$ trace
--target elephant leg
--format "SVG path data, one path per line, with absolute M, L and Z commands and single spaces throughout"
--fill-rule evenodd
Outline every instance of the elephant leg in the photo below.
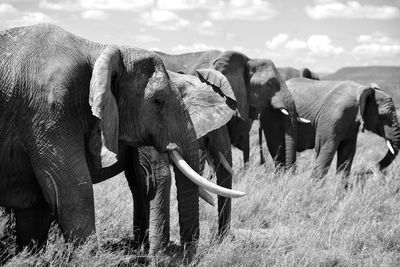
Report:
M 218 196 L 218 236 L 222 238 L 228 233 L 230 229 L 231 217 L 231 198 L 227 198 L 222 196 Z M 217 184 L 220 186 L 231 189 L 232 187 L 232 175 L 220 164 L 218 164 L 217 171 Z M 224 154 L 229 164 L 232 166 L 232 156 L 231 151 L 229 148 Z
M 243 151 L 243 156 L 244 164 L 248 163 L 249 162 L 250 150 L 250 146 L 249 142 L 250 142 L 249 134 L 248 132 L 243 136 L 242 137 L 242 141 L 241 139 Z
M 265 163 L 265 159 L 263 154 L 262 141 L 262 133 L 263 131 L 261 127 L 259 127 L 258 132 L 259 145 L 260 161 L 260 165 L 263 165 Z
M 51 223 L 54 219 L 50 206 L 44 200 L 37 205 L 33 207 L 24 209 L 14 209 L 16 220 L 16 228 L 17 250 L 21 252 L 23 248 L 27 246 L 33 249 L 39 249 L 46 244 L 48 233 Z
M 150 207 L 149 202 L 146 198 L 146 194 L 147 190 L 146 185 L 146 172 L 140 165 L 138 149 L 136 148 L 129 148 L 127 155 L 126 165 L 125 172 L 125 176 L 128 182 L 132 195 L 134 204 L 133 219 L 133 228 L 134 240 L 138 245 L 143 245 L 148 248 L 148 239 L 149 219 Z
M 261 113 L 260 118 L 261 128 L 263 129 L 268 149 L 274 161 L 276 167 L 284 167 L 286 162 L 285 153 L 285 134 L 284 127 L 283 123 L 279 123 L 282 119 L 279 111 L 267 109 Z
M 333 140 L 328 140 L 330 141 L 323 142 L 318 145 L 318 141 L 317 143 L 316 150 L 316 163 L 313 169 L 312 174 L 312 178 L 316 180 L 319 180 L 323 178 L 327 173 L 329 169 L 331 163 L 333 159 L 338 146 Z
M 348 177 L 350 173 L 352 164 L 356 150 L 357 138 L 357 134 L 354 135 L 354 136 L 348 139 L 341 142 L 338 147 L 337 154 L 337 173 L 342 172 L 343 172 L 343 180 L 345 189 L 347 189 L 348 185 Z
M 77 137 L 84 134 L 75 133 L 71 133 L 70 129 L 77 130 L 76 126 L 60 131 L 63 135 L 58 132 L 53 134 L 51 139 L 47 137 L 41 137 L 40 142 L 32 144 L 29 148 L 33 167 L 44 197 L 46 201 L 51 207 L 53 211 L 57 211 L 58 222 L 64 235 L 66 240 L 74 242 L 75 246 L 79 244 L 95 231 L 94 199 L 93 194 L 93 188 L 89 171 L 86 161 L 83 140 Z

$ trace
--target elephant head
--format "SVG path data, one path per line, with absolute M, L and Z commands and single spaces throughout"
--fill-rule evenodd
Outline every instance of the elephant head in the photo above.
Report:
M 298 69 L 291 67 L 281 67 L 283 68 L 278 68 L 279 73 L 280 73 L 283 80 L 286 81 L 293 78 L 301 77 L 315 80 L 319 80 L 319 75 L 311 71 L 307 68 Z
M 311 71 L 307 68 L 304 68 L 300 70 L 301 76 L 301 77 L 315 80 L 320 80 L 319 77 L 319 75 Z
M 168 181 L 170 181 L 169 167 L 165 167 L 167 161 L 151 147 L 135 150 L 130 151 L 135 155 L 126 167 L 125 174 L 133 194 L 135 207 L 134 212 L 134 225 L 135 239 L 140 243 L 145 243 L 150 240 L 150 254 L 154 254 L 160 248 L 168 242 L 169 238 L 169 196 Z M 215 70 L 199 69 L 197 73 L 198 77 L 170 72 L 168 73 L 173 85 L 181 94 L 185 107 L 189 114 L 196 134 L 196 138 L 202 139 L 226 123 L 232 116 L 236 107 L 236 101 L 229 83 L 223 75 Z M 180 172 L 175 171 L 176 176 L 178 201 L 179 221 L 181 232 L 181 242 L 185 244 L 185 236 L 192 225 L 188 223 L 187 204 L 179 191 L 183 188 L 179 185 L 185 179 Z M 195 182 L 211 191 L 225 196 L 229 193 L 236 192 L 236 196 L 241 196 L 240 192 L 229 190 L 230 186 L 223 184 L 226 188 L 217 187 L 210 182 L 203 179 L 201 183 Z M 172 152 L 171 159 L 179 166 L 181 161 L 180 156 Z M 204 189 L 199 188 L 202 197 L 211 198 Z M 140 172 L 135 166 L 139 166 L 139 161 L 144 171 Z M 150 232 L 148 240 L 146 234 L 150 227 Z M 184 168 L 183 173 L 188 174 Z
M 241 53 L 232 51 L 228 51 L 221 54 L 214 62 L 214 68 L 224 74 L 227 78 L 233 89 L 238 103 L 237 107 L 241 117 L 245 120 L 249 120 L 249 109 L 255 109 L 255 117 L 263 110 L 279 111 L 285 114 L 285 119 L 275 123 L 282 123 L 282 126 L 285 130 L 285 141 L 286 167 L 291 167 L 294 163 L 296 159 L 297 114 L 293 98 L 286 85 L 272 61 L 268 59 L 251 59 Z
M 118 142 L 135 147 L 143 145 L 153 145 L 160 153 L 168 151 L 175 164 L 180 220 L 181 240 L 183 244 L 188 244 L 197 239 L 199 230 L 198 219 L 198 188 L 195 183 L 200 184 L 213 192 L 228 195 L 233 192 L 222 188 L 222 193 L 214 186 L 204 179 L 199 182 L 198 167 L 198 144 L 196 140 L 201 136 L 225 123 L 232 115 L 233 111 L 229 112 L 225 102 L 235 105 L 236 103 L 232 93 L 223 92 L 218 88 L 226 88 L 223 86 L 217 87 L 221 96 L 219 100 L 209 103 L 212 99 L 209 93 L 201 90 L 191 92 L 188 99 L 192 99 L 189 109 L 181 97 L 190 93 L 181 91 L 181 83 L 186 83 L 187 88 L 193 81 L 181 80 L 174 76 L 180 74 L 167 74 L 160 58 L 149 52 L 142 50 L 138 51 L 127 48 L 108 47 L 103 50 L 94 63 L 92 79 L 90 85 L 90 102 L 93 114 L 100 119 L 99 126 L 104 147 L 116 154 L 118 153 Z M 189 166 L 183 159 L 187 159 Z
M 400 147 L 400 128 L 393 99 L 386 93 L 378 88 L 374 87 L 363 89 L 359 97 L 360 113 L 364 123 L 363 128 L 372 132 L 384 138 L 388 147 L 388 151 L 382 160 L 378 164 L 380 170 L 382 170 L 389 166 L 398 154 Z

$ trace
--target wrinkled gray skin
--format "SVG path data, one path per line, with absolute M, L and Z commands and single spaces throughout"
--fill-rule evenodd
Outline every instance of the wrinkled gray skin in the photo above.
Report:
M 287 81 L 293 78 L 296 78 L 301 77 L 315 80 L 319 80 L 319 75 L 311 71 L 307 68 L 300 69 L 296 69 L 292 67 L 283 67 L 281 68 L 277 67 L 279 73 L 280 73 L 282 80 Z M 263 129 L 260 124 L 259 128 L 259 132 L 258 134 L 259 138 L 260 156 L 260 163 L 261 165 L 265 163 L 265 159 L 263 154 L 262 151 L 262 135 Z
M 207 148 L 211 153 L 214 166 L 219 166 L 217 170 L 217 183 L 225 187 L 231 188 L 232 182 L 232 176 L 221 165 L 216 155 L 219 150 L 224 154 L 230 165 L 232 165 L 231 143 L 243 150 L 245 163 L 249 158 L 249 133 L 252 121 L 262 110 L 267 109 L 272 111 L 284 108 L 289 112 L 289 116 L 273 123 L 282 125 L 285 130 L 282 135 L 285 140 L 286 154 L 286 167 L 291 167 L 296 159 L 297 115 L 294 102 L 284 82 L 281 78 L 272 61 L 268 59 L 251 59 L 241 53 L 233 51 L 222 52 L 217 50 L 176 55 L 170 55 L 159 52 L 155 52 L 162 58 L 165 65 L 168 70 L 194 75 L 197 68 L 212 68 L 221 72 L 228 80 L 234 92 L 236 98 L 238 111 L 227 124 L 226 126 L 205 136 L 200 144 L 201 148 Z M 231 199 L 218 196 L 219 225 L 218 232 L 222 236 L 230 230 Z
M 153 255 L 158 251 L 166 246 L 169 241 L 169 210 L 170 188 L 171 179 L 168 164 L 168 159 L 151 147 L 142 147 L 137 150 L 132 148 L 121 153 L 117 163 L 107 168 L 102 169 L 101 177 L 93 182 L 97 183 L 116 175 L 120 172 L 124 171 L 134 199 L 134 218 L 133 222 L 134 238 L 137 244 L 144 244 L 145 248 L 149 247 L 149 254 Z M 229 138 L 225 140 L 220 137 L 219 133 L 226 131 L 226 123 L 232 116 L 236 107 L 236 101 L 232 89 L 224 76 L 215 70 L 204 69 L 199 71 L 205 76 L 198 77 L 168 72 L 172 82 L 180 92 L 183 97 L 183 101 L 191 117 L 201 148 L 209 153 L 213 161 L 219 160 L 217 152 L 226 153 L 225 157 L 231 161 Z M 220 225 L 229 224 L 230 214 L 223 213 L 220 217 Z M 221 173 L 225 177 L 231 177 L 222 166 L 217 166 L 216 172 Z M 219 185 L 230 188 L 231 184 L 224 181 L 216 180 Z M 179 216 L 180 225 L 184 224 L 180 209 Z M 231 202 L 225 197 L 227 205 Z M 221 227 L 221 231 L 225 229 Z
M 298 152 L 308 149 L 315 148 L 316 154 L 316 164 L 313 168 L 312 176 L 315 180 L 325 176 L 337 151 L 337 172 L 343 171 L 346 178 L 350 171 L 356 148 L 357 137 L 360 125 L 364 129 L 372 132 L 388 140 L 394 148 L 395 155 L 388 151 L 385 157 L 379 163 L 379 168 L 384 169 L 393 161 L 398 152 L 400 144 L 400 130 L 395 108 L 392 98 L 383 91 L 366 86 L 350 81 L 317 81 L 301 78 L 296 78 L 287 82 L 288 87 L 294 97 L 297 109 L 301 117 L 310 120 L 312 124 L 305 124 L 299 123 L 297 148 Z M 265 131 L 265 135 L 271 156 L 278 161 L 284 161 L 284 157 L 279 147 L 283 142 L 279 137 L 279 127 L 270 127 L 270 131 Z M 278 119 L 279 114 L 272 115 L 261 113 L 261 123 L 270 125 L 271 121 Z
M 1 161 L 0 174 L 0 206 L 11 208 L 15 210 L 17 239 L 19 248 L 37 242 L 39 246 L 45 242 L 51 221 L 56 218 L 67 240 L 74 240 L 77 245 L 95 231 L 92 180 L 101 176 L 101 159 L 100 152 L 102 147 L 114 152 L 121 158 L 124 150 L 146 144 L 154 146 L 159 152 L 166 152 L 170 144 L 175 143 L 188 163 L 197 171 L 199 162 L 197 137 L 180 93 L 172 84 L 160 58 L 153 53 L 141 49 L 117 46 L 108 46 L 83 39 L 52 25 L 34 25 L 0 32 L 0 154 Z M 180 215 L 183 219 L 181 225 L 182 240 L 186 243 L 197 241 L 199 233 L 199 218 L 198 187 L 187 179 L 176 168 Z
M 272 61 L 268 59 L 252 59 L 239 52 L 233 51 L 228 51 L 224 52 L 214 50 L 208 51 L 175 55 L 170 55 L 160 52 L 156 52 L 162 58 L 165 65 L 168 70 L 177 71 L 188 74 L 193 74 L 196 68 L 213 68 L 224 74 L 233 88 L 238 105 L 238 112 L 227 125 L 231 143 L 242 149 L 244 153 L 243 157 L 245 162 L 249 159 L 249 132 L 253 120 L 257 118 L 259 113 L 265 109 L 271 112 L 284 108 L 289 112 L 289 116 L 274 122 L 286 130 L 284 133 L 286 158 L 285 166 L 289 168 L 293 165 L 296 159 L 297 115 L 293 99 L 285 83 L 280 76 Z
M 158 153 L 153 147 L 142 147 L 138 149 L 139 155 L 139 162 L 135 161 L 127 165 L 125 172 L 131 190 L 134 201 L 134 219 L 133 223 L 134 237 L 134 241 L 138 244 L 142 244 L 145 248 L 149 247 L 149 254 L 153 255 L 167 246 L 170 240 L 170 197 L 171 175 L 168 160 L 166 155 Z M 222 138 L 228 134 L 226 126 L 211 132 L 206 136 L 200 140 L 201 147 L 208 150 L 211 157 L 212 163 L 220 161 L 217 155 L 218 151 L 226 151 L 225 156 L 229 162 L 231 159 L 229 139 Z M 218 236 L 224 236 L 230 227 L 230 216 L 231 202 L 230 198 L 221 197 L 225 206 L 218 206 L 219 221 Z M 231 177 L 230 173 L 220 165 L 216 165 L 217 184 L 231 189 L 231 179 L 221 181 L 218 177 Z M 129 153 L 136 154 L 137 150 L 131 150 Z M 140 165 L 141 168 L 131 168 Z
M 281 68 L 277 68 L 280 74 L 282 79 L 285 81 L 295 78 L 301 77 L 315 80 L 319 80 L 319 75 L 311 71 L 307 68 L 300 69 L 296 69 L 292 67 L 283 67 Z

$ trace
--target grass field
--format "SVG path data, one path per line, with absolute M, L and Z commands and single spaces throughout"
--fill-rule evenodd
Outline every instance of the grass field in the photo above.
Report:
M 257 122 L 252 129 L 251 141 L 253 149 L 249 166 L 243 167 L 241 155 L 238 150 L 234 149 L 234 169 L 237 173 L 234 179 L 234 188 L 249 193 L 246 197 L 233 200 L 232 223 L 232 234 L 221 243 L 215 241 L 214 237 L 217 227 L 216 210 L 201 201 L 201 236 L 198 251 L 191 265 L 210 266 L 395 266 L 400 266 L 400 184 L 398 159 L 390 166 L 385 176 L 377 172 L 367 175 L 357 175 L 375 164 L 386 152 L 384 141 L 371 134 L 363 133 L 359 136 L 357 153 L 353 167 L 353 175 L 349 178 L 354 187 L 345 193 L 341 188 L 341 178 L 335 174 L 333 163 L 324 184 L 313 184 L 309 178 L 313 161 L 313 150 L 298 154 L 298 167 L 294 175 L 276 174 L 270 157 L 267 153 L 267 163 L 263 166 L 259 166 L 259 157 L 256 144 Z M 130 192 L 123 177 L 119 176 L 101 184 L 94 186 L 97 234 L 85 244 L 74 251 L 70 244 L 64 243 L 56 226 L 52 229 L 46 250 L 34 255 L 24 252 L 7 260 L 6 266 L 49 264 L 53 266 L 63 265 L 82 266 L 126 266 L 136 264 L 146 264 L 145 258 L 139 253 L 130 248 L 128 240 L 132 237 L 132 202 Z M 172 205 L 171 218 L 171 243 L 166 256 L 152 259 L 160 264 L 183 265 L 181 256 L 176 249 L 179 233 L 175 191 L 173 186 L 171 201 Z M 4 253 L 12 251 L 15 244 L 11 239 L 11 244 L 7 245 Z

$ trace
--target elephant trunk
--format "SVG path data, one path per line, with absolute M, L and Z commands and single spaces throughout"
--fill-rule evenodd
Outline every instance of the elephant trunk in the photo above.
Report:
M 286 169 L 292 168 L 296 160 L 296 151 L 297 139 L 296 141 L 297 133 L 297 129 L 296 124 L 291 121 L 291 118 L 287 117 L 285 119 L 285 148 L 286 160 L 285 165 Z
M 188 179 L 185 176 L 175 164 L 174 167 L 175 177 L 177 190 L 178 210 L 179 215 L 180 235 L 181 244 L 190 252 L 194 252 L 196 247 L 195 245 L 199 237 L 199 193 L 198 186 Z M 186 119 L 186 123 L 189 130 L 184 138 L 180 137 L 182 142 L 178 144 L 181 149 L 182 155 L 186 161 L 194 171 L 199 172 L 199 148 L 196 136 L 190 121 Z
M 395 158 L 397 155 L 400 149 L 400 127 L 395 110 L 394 105 L 392 109 L 391 107 L 391 112 L 389 112 L 389 115 L 391 119 L 391 127 L 385 126 L 384 127 L 385 137 L 387 140 L 388 150 L 386 154 L 382 160 L 378 163 L 379 169 L 382 170 L 389 166 Z
M 296 160 L 297 133 L 297 114 L 294 101 L 285 83 L 282 81 L 280 85 L 280 91 L 275 94 L 271 101 L 271 104 L 274 109 L 279 109 L 284 116 L 284 121 L 283 119 L 284 126 L 285 144 L 285 168 L 287 169 L 292 168 Z
M 230 229 L 231 215 L 231 198 L 224 197 L 222 196 L 218 196 L 218 236 L 222 238 L 228 233 Z M 218 164 L 217 171 L 216 169 L 217 175 L 217 184 L 223 187 L 228 188 L 232 188 L 232 175 L 231 171 L 225 168 L 223 164 Z M 232 166 L 232 155 L 230 147 L 224 152 L 224 157 L 226 160 L 228 165 Z M 220 153 L 222 152 L 217 152 Z
M 156 177 L 156 180 L 151 181 L 154 186 L 153 190 L 155 190 L 154 197 L 150 200 L 149 233 L 149 240 L 150 242 L 149 255 L 155 255 L 157 251 L 167 246 L 170 240 L 170 201 L 171 175 L 169 167 L 168 160 L 160 159 L 153 156 L 151 165 L 153 173 L 152 177 Z

